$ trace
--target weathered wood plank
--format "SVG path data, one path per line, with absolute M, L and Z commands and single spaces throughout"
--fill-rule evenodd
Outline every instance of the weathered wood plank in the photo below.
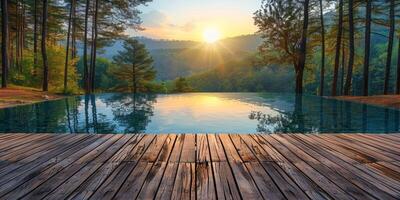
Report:
M 154 199 L 157 192 L 157 190 L 163 177 L 173 148 L 175 144 L 176 139 L 176 135 L 169 135 L 164 144 L 158 157 L 156 162 L 155 162 L 145 180 L 141 190 L 138 195 L 137 199 Z
M 124 183 L 126 179 L 127 179 L 138 164 L 141 158 L 148 150 L 153 152 L 152 145 L 154 144 L 153 142 L 156 136 L 154 135 L 145 135 L 141 141 L 128 155 L 119 165 L 113 172 L 93 194 L 90 198 L 93 199 L 112 199 L 119 190 Z M 145 173 L 147 172 L 142 172 Z
M 183 147 L 185 136 L 186 135 L 180 134 L 177 138 L 176 142 L 172 150 L 169 161 L 166 166 L 166 168 L 160 183 L 159 186 L 158 190 L 155 195 L 155 199 L 165 199 L 170 198 L 172 194 L 176 176 L 178 170 L 179 162 Z
M 184 162 L 192 163 L 196 162 L 196 135 L 192 134 L 186 134 L 185 137 L 182 152 L 180 160 L 181 163 Z
M 269 174 L 272 179 L 279 189 L 287 199 L 309 199 L 307 196 L 292 180 L 275 162 L 269 160 L 275 160 L 266 152 L 248 135 L 241 135 L 242 140 L 247 144 L 247 147 L 260 162 L 265 171 Z M 246 146 L 242 146 L 242 148 L 246 148 Z M 251 149 L 248 147 L 252 147 Z
M 15 181 L 13 180 L 1 186 L 0 187 L 0 194 L 1 198 L 9 199 L 8 198 L 20 197 L 36 187 L 45 181 L 52 176 L 82 157 L 95 149 L 102 144 L 108 140 L 111 136 L 106 136 L 100 138 L 95 142 L 85 147 L 81 148 L 80 146 L 81 150 L 68 157 L 67 159 L 62 160 L 55 165 L 43 171 L 35 171 L 32 175 L 20 180 Z
M 103 165 L 83 183 L 76 189 L 70 194 L 68 196 L 69 199 L 88 199 L 113 172 L 125 158 L 138 144 L 142 139 L 144 135 L 135 135 L 132 139 L 109 160 Z M 58 195 L 62 195 L 62 193 L 56 192 L 49 195 L 47 199 L 58 199 L 62 198 Z
M 219 135 L 219 137 L 224 148 L 228 161 L 229 164 L 231 168 L 235 178 L 238 185 L 238 187 L 242 197 L 245 199 L 258 199 L 262 198 L 262 197 L 250 173 L 247 169 L 239 155 L 236 150 L 228 135 L 223 134 L 225 135 Z
M 194 199 L 196 198 L 192 198 L 196 195 L 195 184 L 195 163 L 185 162 L 181 163 L 179 163 L 178 169 L 174 186 L 173 191 L 171 197 L 171 199 Z
M 156 160 L 159 156 L 161 151 L 164 146 L 167 135 L 158 135 L 153 142 L 151 146 L 142 157 L 137 165 L 130 174 L 125 181 L 117 193 L 114 199 L 121 199 L 136 198 L 142 187 L 145 181 L 147 176 L 154 164 Z
M 98 138 L 92 137 L 84 137 L 86 136 L 81 137 L 75 136 L 77 137 L 70 137 L 63 141 L 63 146 L 59 146 L 56 148 L 48 152 L 44 155 L 38 158 L 33 158 L 29 157 L 19 162 L 10 164 L 6 167 L 1 170 L 0 176 L 2 177 L 0 181 L 0 185 L 4 184 L 11 180 L 24 179 L 25 177 L 29 177 L 36 172 L 47 168 L 54 165 L 65 158 L 79 150 L 80 149 L 74 148 L 78 145 L 86 146 L 86 145 L 90 144 Z
M 332 161 L 320 154 L 311 149 L 307 146 L 293 139 L 293 136 L 288 135 L 286 136 L 280 136 L 275 137 L 286 146 L 294 152 L 306 162 L 323 174 L 341 188 L 345 191 L 351 195 L 356 198 L 369 199 L 373 199 L 372 195 L 376 198 L 389 199 L 394 199 L 393 197 L 385 193 L 377 188 L 373 185 L 359 177 L 358 175 L 351 172 L 351 168 L 355 168 L 350 166 L 350 169 L 343 168 L 336 163 L 335 160 Z
M 223 147 L 218 137 L 214 134 L 208 134 L 207 136 L 209 144 L 212 166 L 211 166 L 213 171 L 215 183 L 215 187 L 217 194 L 217 199 L 242 199 L 240 194 L 239 189 L 233 176 L 232 171 L 227 161 Z
M 363 179 L 379 188 L 381 190 L 385 192 L 394 196 L 398 195 L 400 191 L 395 190 L 396 187 L 400 188 L 400 185 L 389 178 L 382 175 L 381 176 L 379 171 L 373 168 L 369 167 L 364 164 L 359 162 L 359 158 L 354 158 L 351 151 L 347 152 L 346 153 L 346 149 L 340 148 L 338 146 L 332 145 L 323 140 L 318 137 L 312 136 L 296 135 L 295 137 L 300 141 L 306 144 L 311 148 L 313 148 L 318 152 L 331 160 L 347 169 L 352 171 Z
M 270 155 L 274 157 L 272 158 L 279 162 L 276 162 L 293 180 L 311 199 L 330 199 L 331 197 L 314 182 L 309 179 L 305 174 L 296 167 L 286 158 L 282 152 L 276 150 L 272 145 L 267 142 L 268 138 L 264 138 L 263 136 L 259 135 L 252 135 L 253 139 Z
M 230 135 L 232 141 L 235 147 L 243 161 L 247 169 L 250 173 L 264 199 L 286 199 L 267 172 L 263 170 L 263 168 L 251 151 L 247 148 L 247 144 L 242 139 L 239 135 Z
M 111 157 L 129 140 L 131 136 L 124 135 L 124 136 L 110 138 L 108 141 L 102 144 L 102 148 L 97 148 L 95 153 L 90 152 L 89 154 L 84 156 L 79 160 L 75 162 L 58 173 L 36 188 L 24 197 L 23 199 L 41 199 L 43 198 L 53 191 L 55 191 L 61 195 L 59 196 L 65 196 L 84 181 L 105 162 Z
M 330 199 L 334 198 L 347 199 L 400 199 L 400 135 L 392 134 L 378 135 L 366 134 L 302 135 L 298 134 L 288 135 L 186 134 L 168 134 L 151 135 L 147 134 L 129 135 L 23 134 L 0 134 L 0 199 L 158 199 Z

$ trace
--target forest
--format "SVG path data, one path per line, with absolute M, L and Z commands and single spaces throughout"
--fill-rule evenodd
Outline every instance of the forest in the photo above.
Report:
M 400 38 L 399 2 L 394 0 L 262 0 L 259 9 L 254 11 L 253 18 L 258 31 L 253 35 L 260 40 L 241 40 L 244 41 L 260 41 L 250 45 L 255 46 L 254 50 L 232 39 L 228 42 L 223 41 L 225 48 L 210 48 L 192 41 L 178 41 L 175 49 L 168 48 L 174 43 L 166 43 L 163 48 L 151 49 L 152 42 L 126 35 L 127 30 L 140 31 L 144 29 L 141 25 L 140 8 L 151 0 L 110 0 L 106 1 L 92 0 L 79 1 L 73 0 L 2 0 L 1 8 L 2 40 L 1 44 L 2 88 L 14 85 L 38 88 L 56 93 L 74 94 L 116 91 L 121 92 L 152 92 L 156 93 L 206 91 L 211 92 L 289 92 L 314 94 L 324 96 L 353 95 L 400 94 Z M 220 55 L 212 62 L 208 61 L 210 52 Z M 118 42 L 118 48 L 110 48 Z M 197 58 L 199 62 L 191 62 Z

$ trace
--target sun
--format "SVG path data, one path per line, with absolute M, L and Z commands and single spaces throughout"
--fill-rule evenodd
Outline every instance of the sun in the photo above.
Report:
M 203 38 L 205 42 L 210 44 L 214 43 L 220 39 L 220 35 L 221 35 L 218 29 L 214 28 L 208 28 L 203 31 Z

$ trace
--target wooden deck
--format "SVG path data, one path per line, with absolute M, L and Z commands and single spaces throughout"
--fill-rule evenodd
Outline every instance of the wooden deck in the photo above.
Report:
M 271 135 L 185 134 L 179 135 L 169 134 L 153 135 L 149 134 L 129 135 L 105 135 L 31 134 L 0 134 L 0 199 L 162 199 L 332 199 L 400 199 L 400 134 L 376 135 L 343 134 L 329 135 Z

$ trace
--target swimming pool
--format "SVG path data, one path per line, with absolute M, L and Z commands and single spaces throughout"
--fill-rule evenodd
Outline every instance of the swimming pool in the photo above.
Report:
M 323 98 L 317 96 L 305 95 L 296 98 L 295 94 L 261 93 L 196 93 L 174 94 L 130 94 L 109 93 L 103 94 L 76 96 L 60 100 L 50 101 L 29 105 L 0 109 L 0 132 L 7 133 L 15 133 L 19 132 L 30 133 L 387 133 L 400 132 L 400 110 Z

